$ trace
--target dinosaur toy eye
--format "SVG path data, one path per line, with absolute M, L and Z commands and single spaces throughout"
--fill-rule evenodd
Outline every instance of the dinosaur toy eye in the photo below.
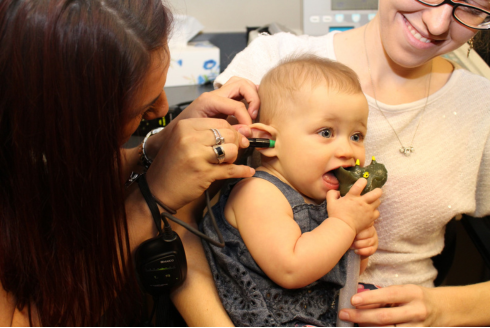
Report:
M 363 175 L 363 177 L 367 179 L 369 176 L 369 172 L 365 172 Z

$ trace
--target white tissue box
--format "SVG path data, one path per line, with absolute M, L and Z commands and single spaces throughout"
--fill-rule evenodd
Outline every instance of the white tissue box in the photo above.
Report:
M 198 42 L 189 42 L 187 46 L 177 47 L 170 47 L 171 61 L 167 76 L 166 87 L 172 86 L 193 85 L 200 85 L 213 80 L 220 74 L 220 49 L 207 41 L 200 41 Z

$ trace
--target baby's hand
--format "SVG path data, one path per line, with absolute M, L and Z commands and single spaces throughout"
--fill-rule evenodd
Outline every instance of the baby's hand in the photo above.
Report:
M 367 179 L 361 178 L 351 187 L 349 192 L 344 197 L 340 197 L 339 191 L 331 190 L 327 193 L 327 210 L 329 217 L 335 217 L 343 221 L 351 227 L 357 236 L 362 231 L 373 225 L 374 221 L 379 217 L 379 212 L 377 209 L 380 204 L 380 199 L 382 192 L 380 188 L 377 188 L 361 196 L 361 193 L 367 183 Z
M 355 238 L 354 242 L 351 248 L 355 250 L 355 253 L 360 255 L 366 257 L 370 256 L 376 252 L 378 245 L 378 236 L 376 230 L 374 226 L 370 226 L 357 234 Z

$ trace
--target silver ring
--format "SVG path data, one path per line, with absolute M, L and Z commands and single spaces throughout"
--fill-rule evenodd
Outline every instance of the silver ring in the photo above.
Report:
M 225 141 L 225 139 L 221 136 L 220 132 L 216 129 L 210 129 L 213 133 L 215 137 L 215 145 L 220 145 L 224 143 Z
M 219 145 L 214 145 L 212 147 L 215 153 L 216 157 L 218 161 L 218 164 L 221 164 L 223 161 L 225 157 L 225 153 L 223 148 Z

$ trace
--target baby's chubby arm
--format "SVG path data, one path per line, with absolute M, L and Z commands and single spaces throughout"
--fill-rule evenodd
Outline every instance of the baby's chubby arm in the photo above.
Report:
M 273 185 L 269 182 L 258 178 L 243 179 L 233 190 L 225 208 L 225 215 L 230 224 L 238 229 L 248 249 L 256 262 L 269 278 L 284 288 L 292 289 L 303 287 L 317 280 L 330 271 L 351 246 L 357 234 L 372 224 L 375 219 L 381 190 L 375 190 L 362 196 L 359 195 L 367 181 L 356 183 L 347 195 L 339 199 L 338 192 L 327 196 L 327 202 L 334 202 L 333 209 L 335 216 L 329 213 L 329 218 L 312 231 L 302 234 L 298 224 L 294 221 L 292 209 L 283 194 Z M 351 209 L 339 209 L 342 207 L 351 207 Z
M 343 219 L 348 225 L 357 230 L 356 236 L 351 248 L 353 248 L 357 254 L 361 255 L 360 275 L 365 270 L 368 264 L 368 257 L 376 252 L 378 245 L 378 238 L 377 233 L 374 227 L 374 222 L 379 216 L 379 212 L 377 209 L 380 204 L 380 198 L 383 192 L 378 188 L 362 196 L 360 194 L 366 185 L 366 179 L 359 179 L 351 188 L 351 189 L 344 197 L 341 202 L 340 193 L 337 191 L 330 191 L 327 195 L 327 209 L 330 217 L 337 217 Z M 351 213 L 346 213 L 344 209 L 348 209 Z M 356 217 L 361 219 L 356 221 Z M 365 226 L 366 222 L 370 225 Z

